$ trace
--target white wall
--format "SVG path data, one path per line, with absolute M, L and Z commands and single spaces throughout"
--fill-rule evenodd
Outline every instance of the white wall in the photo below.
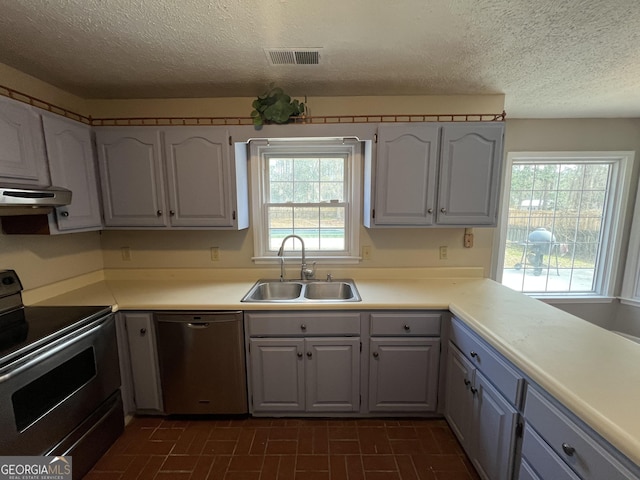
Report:
M 15 269 L 25 289 L 31 289 L 87 273 L 102 269 L 104 265 L 99 232 L 88 232 L 54 236 L 32 235 L 8 235 L 0 234 L 0 269 Z

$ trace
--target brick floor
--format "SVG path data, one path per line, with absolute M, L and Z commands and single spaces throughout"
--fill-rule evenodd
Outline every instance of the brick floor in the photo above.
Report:
M 445 421 L 438 419 L 411 420 L 363 419 L 328 420 L 324 419 L 270 419 L 252 418 L 225 420 L 140 417 L 134 419 L 126 428 L 124 433 L 86 476 L 87 480 L 163 479 L 264 480 L 478 480 L 476 474 Z

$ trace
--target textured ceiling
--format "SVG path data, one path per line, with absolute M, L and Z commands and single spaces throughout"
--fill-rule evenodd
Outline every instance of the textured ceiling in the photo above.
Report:
M 273 80 L 294 96 L 491 94 L 505 94 L 505 107 L 509 117 L 640 117 L 640 1 L 634 0 L 163 0 L 0 0 L 0 62 L 81 96 L 95 98 L 209 97 L 256 96 Z M 264 48 L 322 47 L 320 66 L 269 66 Z

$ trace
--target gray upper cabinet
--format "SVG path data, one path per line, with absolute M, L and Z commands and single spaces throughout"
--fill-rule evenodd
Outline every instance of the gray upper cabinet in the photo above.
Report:
M 106 226 L 113 228 L 211 228 L 241 229 L 248 227 L 248 209 L 246 163 L 239 159 L 237 163 L 230 150 L 228 130 L 223 127 L 170 127 L 163 129 L 144 127 L 105 127 L 97 130 L 98 155 L 101 177 Z
M 395 124 L 381 125 L 378 130 L 378 150 L 375 183 L 374 221 L 376 225 L 431 225 L 433 221 L 437 167 L 438 143 L 440 129 L 437 124 Z
M 170 222 L 172 226 L 233 227 L 235 211 L 232 201 L 232 188 L 229 155 L 228 135 L 225 129 L 203 128 L 173 128 L 166 131 L 164 137 Z
M 52 184 L 67 188 L 72 191 L 72 199 L 71 204 L 55 209 L 56 221 L 58 232 L 98 230 L 102 228 L 102 224 L 94 153 L 92 139 L 91 127 L 59 116 L 44 114 L 42 118 Z
M 443 126 L 438 196 L 437 223 L 443 225 L 470 226 L 487 225 L 496 225 L 503 149 L 503 123 L 489 123 L 487 124 L 453 124 Z
M 0 181 L 29 185 L 50 185 L 40 119 L 36 109 L 23 103 L 6 98 L 0 97 L 0 146 Z
M 165 211 L 164 178 L 162 173 L 160 129 L 141 127 L 132 128 L 97 129 L 96 136 L 98 157 L 101 180 L 105 227 L 168 227 Z
M 381 124 L 378 129 L 377 154 L 375 165 L 365 165 L 365 201 L 364 224 L 368 227 L 459 226 L 491 226 L 496 225 L 503 149 L 504 123 L 466 122 L 461 124 L 431 123 Z

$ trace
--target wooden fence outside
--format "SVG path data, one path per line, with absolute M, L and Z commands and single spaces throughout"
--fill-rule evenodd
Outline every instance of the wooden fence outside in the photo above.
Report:
M 507 233 L 507 243 L 513 245 L 525 245 L 529 234 L 534 230 L 541 227 L 553 232 L 557 244 L 561 245 L 563 253 L 570 256 L 575 254 L 575 258 L 589 262 L 594 261 L 599 247 L 601 226 L 602 224 L 601 211 L 597 210 L 591 211 L 581 211 L 578 219 L 578 212 L 567 211 L 559 212 L 551 210 L 540 210 L 532 211 L 517 209 L 509 209 L 509 215 Z

